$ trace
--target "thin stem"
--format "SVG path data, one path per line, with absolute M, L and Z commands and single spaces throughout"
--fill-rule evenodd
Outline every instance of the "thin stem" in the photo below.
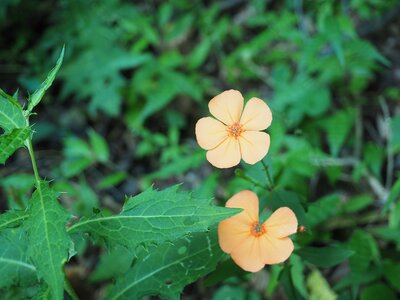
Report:
M 269 168 L 268 167 L 262 159 L 261 162 L 264 168 L 269 184 L 270 189 L 273 189 L 274 185 L 274 183 L 269 171 Z
M 35 156 L 33 149 L 32 142 L 32 140 L 29 136 L 27 145 L 31 160 L 32 164 L 32 166 L 34 173 L 36 181 L 36 183 L 39 189 L 40 183 L 40 178 L 37 167 Z

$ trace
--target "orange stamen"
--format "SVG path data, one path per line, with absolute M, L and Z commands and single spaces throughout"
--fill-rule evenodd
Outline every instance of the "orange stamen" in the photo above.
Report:
M 253 236 L 258 237 L 266 233 L 266 231 L 264 225 L 259 223 L 260 222 L 255 222 L 251 225 L 251 229 L 250 231 Z
M 229 127 L 228 130 L 230 136 L 236 138 L 240 136 L 243 131 L 242 127 L 239 123 L 235 123 Z

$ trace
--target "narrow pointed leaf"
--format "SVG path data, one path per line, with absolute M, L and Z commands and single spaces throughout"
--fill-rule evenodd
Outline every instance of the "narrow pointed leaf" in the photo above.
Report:
M 215 229 L 208 233 L 197 233 L 190 237 L 183 238 L 172 243 L 168 242 L 161 244 L 147 253 L 139 256 L 133 267 L 122 277 L 117 280 L 106 299 L 110 300 L 125 299 L 140 299 L 144 296 L 154 295 L 159 296 L 164 299 L 178 299 L 181 292 L 186 285 L 209 273 L 215 269 L 216 265 L 222 254 L 218 244 L 216 231 Z
M 20 229 L 9 229 L 1 232 L 0 235 L 0 289 L 23 281 L 29 278 L 35 277 L 36 268 L 28 262 L 27 254 L 26 256 L 27 240 L 26 233 Z
M 13 210 L 0 214 L 0 231 L 7 228 L 15 227 L 21 224 L 22 221 L 24 220 L 28 217 L 28 213 L 26 211 L 18 210 Z
M 232 209 L 212 206 L 209 200 L 193 198 L 191 194 L 187 192 L 178 192 L 178 185 L 162 191 L 156 191 L 151 188 L 135 197 L 128 199 L 121 213 L 117 215 L 107 216 L 96 216 L 92 218 L 83 219 L 69 228 L 69 232 L 88 232 L 94 236 L 103 238 L 108 242 L 133 247 L 141 243 L 150 242 L 161 242 L 167 240 L 173 240 L 183 236 L 190 232 L 198 232 L 207 231 L 210 226 L 218 222 L 239 212 L 239 209 Z
M 33 195 L 31 201 L 31 205 L 28 210 L 29 216 L 24 225 L 28 233 L 29 241 L 29 247 L 28 254 L 36 267 L 39 275 L 47 283 L 51 290 L 51 299 L 63 299 L 64 281 L 63 265 L 68 260 L 68 251 L 72 242 L 66 232 L 65 227 L 66 223 L 70 216 L 57 201 L 57 195 L 49 186 L 47 182 L 41 181 Z
M 59 69 L 60 69 L 63 60 L 65 48 L 64 46 L 56 63 L 56 65 L 49 73 L 46 79 L 41 85 L 29 98 L 28 108 L 28 112 L 31 112 L 36 105 L 39 104 L 45 93 L 49 88 L 52 84 Z
M 24 146 L 24 143 L 31 133 L 31 128 L 29 127 L 26 127 L 22 128 L 16 128 L 14 129 L 9 133 L 0 136 L 0 164 L 4 164 L 7 159 L 18 149 Z
M 22 109 L 11 101 L 4 97 L 0 93 L 0 128 L 4 129 L 5 133 L 11 132 L 15 128 L 21 128 L 26 127 L 27 122 L 23 114 Z

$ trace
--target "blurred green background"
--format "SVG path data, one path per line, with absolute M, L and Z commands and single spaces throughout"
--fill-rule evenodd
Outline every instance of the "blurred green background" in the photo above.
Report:
M 300 222 L 307 230 L 297 241 L 304 247 L 336 244 L 338 248 L 354 253 L 347 261 L 327 266 L 320 260 L 301 260 L 297 254 L 292 256 L 290 270 L 277 266 L 250 277 L 225 264 L 220 267 L 226 274 L 214 274 L 205 282 L 196 282 L 185 291 L 184 299 L 257 299 L 285 297 L 289 299 L 397 299 L 400 288 L 400 183 L 399 179 L 400 159 L 400 2 L 395 0 L 289 1 L 240 1 L 130 1 L 116 0 L 98 1 L 60 0 L 56 1 L 2 0 L 0 4 L 0 86 L 11 95 L 19 88 L 19 100 L 23 103 L 29 93 L 35 90 L 53 66 L 64 43 L 66 47 L 64 62 L 56 81 L 33 117 L 36 132 L 34 139 L 41 176 L 54 180 L 64 205 L 76 215 L 90 215 L 95 207 L 118 212 L 125 195 L 133 195 L 153 184 L 159 188 L 179 183 L 201 195 L 216 198 L 221 205 L 234 193 L 251 187 L 248 180 L 230 170 L 220 171 L 211 167 L 195 141 L 194 126 L 199 118 L 208 115 L 207 103 L 214 96 L 229 88 L 240 90 L 246 98 L 256 96 L 265 100 L 272 109 L 274 120 L 270 128 L 271 146 L 267 161 L 272 168 L 275 186 L 280 190 L 269 196 L 259 189 L 260 198 L 273 209 L 275 201 L 286 201 L 288 206 L 295 207 Z M 0 211 L 26 206 L 34 181 L 27 151 L 20 150 L 0 171 Z M 97 299 L 91 284 L 112 277 L 98 270 L 92 273 L 98 253 L 83 242 L 79 260 L 66 267 L 81 299 Z M 265 180 L 260 169 L 244 165 L 257 191 L 257 182 Z

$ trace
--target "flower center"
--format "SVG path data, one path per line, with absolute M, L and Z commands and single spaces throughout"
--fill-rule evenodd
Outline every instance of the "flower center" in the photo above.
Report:
M 243 131 L 242 127 L 239 123 L 235 123 L 229 127 L 228 130 L 230 136 L 236 138 L 240 136 L 240 135 Z
M 266 231 L 264 225 L 259 223 L 260 222 L 254 222 L 251 226 L 251 230 L 250 230 L 252 235 L 256 237 L 258 237 L 266 233 Z

